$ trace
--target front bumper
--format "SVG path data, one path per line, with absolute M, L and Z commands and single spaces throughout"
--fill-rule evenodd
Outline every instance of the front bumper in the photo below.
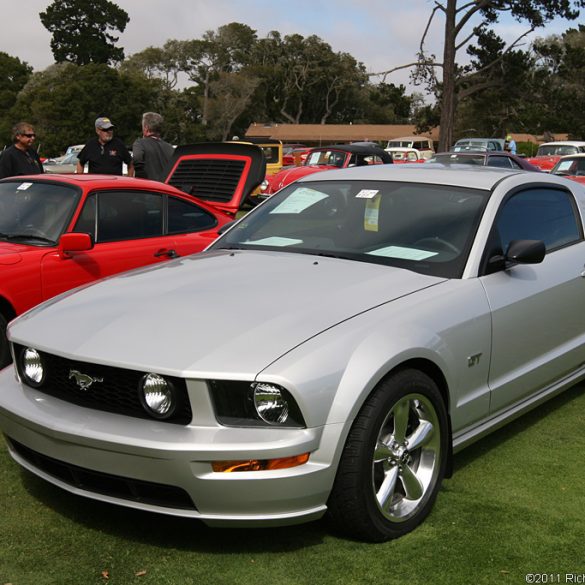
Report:
M 224 428 L 215 421 L 206 385 L 198 380 L 187 383 L 195 418 L 190 425 L 184 426 L 127 417 L 76 406 L 21 385 L 15 378 L 13 370 L 10 366 L 0 373 L 0 427 L 7 437 L 11 455 L 21 465 L 42 478 L 68 491 L 103 501 L 155 512 L 200 519 L 210 525 L 283 525 L 303 522 L 319 518 L 326 511 L 326 503 L 334 478 L 334 458 L 341 428 L 338 424 L 306 429 L 258 428 Z M 218 473 L 212 471 L 211 462 L 221 460 L 267 459 L 297 455 L 308 452 L 312 453 L 306 464 L 286 469 L 250 472 Z M 167 492 L 184 493 L 186 498 L 157 499 L 148 495 Z

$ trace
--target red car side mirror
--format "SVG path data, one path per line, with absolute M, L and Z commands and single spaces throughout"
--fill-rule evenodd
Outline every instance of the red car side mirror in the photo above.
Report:
M 94 245 L 93 240 L 91 235 L 87 233 L 64 233 L 59 240 L 59 255 L 63 258 L 67 258 L 71 257 L 71 252 L 78 252 L 92 249 Z

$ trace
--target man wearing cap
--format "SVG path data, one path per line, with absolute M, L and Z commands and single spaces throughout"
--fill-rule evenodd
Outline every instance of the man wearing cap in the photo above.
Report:
M 505 150 L 515 155 L 516 154 L 516 150 L 517 148 L 516 143 L 512 136 L 513 135 L 508 134 L 506 137 L 505 142 Z
M 126 163 L 128 170 L 128 176 L 134 176 L 134 171 L 132 163 L 132 158 L 127 148 L 121 140 L 113 136 L 114 126 L 108 117 L 98 117 L 95 122 L 96 138 L 90 139 L 78 155 L 78 160 L 76 172 L 83 173 L 85 164 L 89 164 L 88 171 L 91 174 L 100 174 L 123 175 L 123 163 Z

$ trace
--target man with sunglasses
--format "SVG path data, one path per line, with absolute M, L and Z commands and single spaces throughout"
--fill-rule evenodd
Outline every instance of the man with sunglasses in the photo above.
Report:
M 0 178 L 23 175 L 40 174 L 44 172 L 43 166 L 37 153 L 32 147 L 36 136 L 33 128 L 28 122 L 20 122 L 15 125 L 12 130 L 13 144 L 1 153 L 0 160 Z
M 127 172 L 128 176 L 133 176 L 134 172 L 131 155 L 123 142 L 113 135 L 114 130 L 114 126 L 108 117 L 98 117 L 95 122 L 95 127 L 97 136 L 89 140 L 78 155 L 78 160 L 76 172 L 83 173 L 85 164 L 88 164 L 88 172 L 91 174 L 98 174 L 123 175 L 123 163 L 127 165 L 128 170 Z

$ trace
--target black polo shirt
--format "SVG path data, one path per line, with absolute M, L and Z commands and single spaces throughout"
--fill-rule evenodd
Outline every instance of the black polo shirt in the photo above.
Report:
M 90 140 L 84 147 L 78 155 L 78 159 L 82 165 L 89 163 L 88 172 L 95 174 L 102 174 L 123 175 L 123 163 L 130 164 L 132 160 L 130 153 L 122 141 L 114 136 L 111 141 L 103 145 L 99 141 L 97 137 Z
M 43 166 L 36 151 L 30 148 L 25 151 L 21 150 L 12 145 L 0 154 L 0 178 L 15 176 L 26 175 L 40 174 L 44 172 Z

